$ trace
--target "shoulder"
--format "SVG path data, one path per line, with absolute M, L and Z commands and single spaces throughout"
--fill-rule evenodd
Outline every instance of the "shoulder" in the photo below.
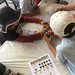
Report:
M 58 46 L 57 44 L 56 50 L 59 52 L 60 51 L 64 52 L 69 51 L 71 51 L 75 49 L 75 43 L 74 39 L 66 39 L 62 40 L 62 41 Z
M 59 45 L 57 45 L 56 50 L 59 51 L 65 50 L 68 49 L 69 45 L 70 45 L 69 40 L 63 39 Z

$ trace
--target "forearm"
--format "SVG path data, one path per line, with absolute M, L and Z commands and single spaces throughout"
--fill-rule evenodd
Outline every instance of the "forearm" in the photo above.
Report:
M 56 48 L 52 45 L 54 44 L 50 43 L 50 38 L 49 38 L 46 36 L 43 37 L 47 44 L 50 50 L 55 57 L 56 55 Z
M 24 18 L 25 22 L 37 23 L 42 24 L 40 23 L 44 20 L 36 18 L 27 16 L 22 17 Z
M 73 15 L 75 19 L 75 14 L 73 14 Z
M 41 33 L 38 33 L 33 35 L 27 36 L 20 35 L 16 40 L 16 41 L 23 42 L 32 42 L 36 40 L 40 40 L 42 37 Z
M 57 38 L 58 40 L 62 41 L 63 37 L 57 36 L 59 35 L 54 34 L 53 37 Z
M 56 48 L 51 44 L 49 44 L 50 51 L 51 51 L 54 56 L 56 56 Z
M 68 6 L 64 6 L 63 5 L 62 10 L 68 11 L 75 10 L 75 5 L 66 5 Z

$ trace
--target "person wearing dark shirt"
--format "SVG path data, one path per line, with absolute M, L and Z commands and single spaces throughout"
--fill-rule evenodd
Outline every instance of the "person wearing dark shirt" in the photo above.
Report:
M 50 29 L 50 26 L 49 28 L 48 23 L 44 23 L 44 20 L 32 17 L 24 15 L 21 15 L 21 10 L 19 9 L 15 10 L 9 7 L 6 6 L 1 9 L 0 10 L 0 43 L 2 44 L 7 40 L 13 41 L 14 40 L 21 42 L 33 42 L 33 41 L 41 39 L 46 31 Z M 21 35 L 22 33 L 21 24 L 19 24 L 24 22 L 34 23 L 45 24 L 43 27 L 43 29 L 39 32 L 33 35 L 27 36 L 23 35 L 25 36 Z

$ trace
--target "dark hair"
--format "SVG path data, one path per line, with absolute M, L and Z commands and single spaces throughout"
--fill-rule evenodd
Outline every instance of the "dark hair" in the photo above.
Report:
M 71 23 L 68 25 L 67 26 L 64 31 L 64 34 L 70 34 L 66 36 L 63 37 L 66 38 L 70 38 L 74 36 L 75 34 L 75 29 L 72 33 L 72 29 L 74 28 L 75 23 Z
M 20 18 L 20 19 L 13 29 L 13 31 L 16 31 L 18 27 L 19 28 L 21 29 L 19 25 L 21 24 L 19 23 L 24 23 L 24 21 L 25 23 L 24 18 Z M 10 25 L 7 29 L 7 33 L 8 32 L 12 31 L 8 29 L 10 29 Z M 11 24 L 11 26 L 12 26 L 12 25 Z

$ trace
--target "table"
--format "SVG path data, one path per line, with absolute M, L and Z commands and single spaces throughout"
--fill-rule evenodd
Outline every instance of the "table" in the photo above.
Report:
M 1 62 L 7 66 L 9 68 L 16 72 L 20 72 L 24 74 L 25 75 L 32 75 L 30 69 L 28 65 L 28 61 L 29 61 L 42 55 L 47 53 L 50 54 L 50 55 L 58 69 L 61 75 L 70 75 L 69 71 L 67 70 L 66 66 L 57 61 L 52 53 L 49 48 L 48 45 L 44 39 L 41 40 L 37 41 L 36 41 L 32 43 L 20 43 L 12 41 L 6 41 L 0 48 L 0 62 Z M 36 17 L 44 19 L 47 21 L 49 20 L 50 16 L 51 15 L 47 13 L 45 9 L 45 7 L 46 9 L 48 5 L 53 5 L 53 7 L 59 6 L 59 5 L 55 4 L 55 6 L 54 5 L 54 3 L 48 4 L 44 3 L 44 5 L 42 5 L 39 7 L 44 9 L 41 9 L 41 13 L 43 14 L 36 16 Z

